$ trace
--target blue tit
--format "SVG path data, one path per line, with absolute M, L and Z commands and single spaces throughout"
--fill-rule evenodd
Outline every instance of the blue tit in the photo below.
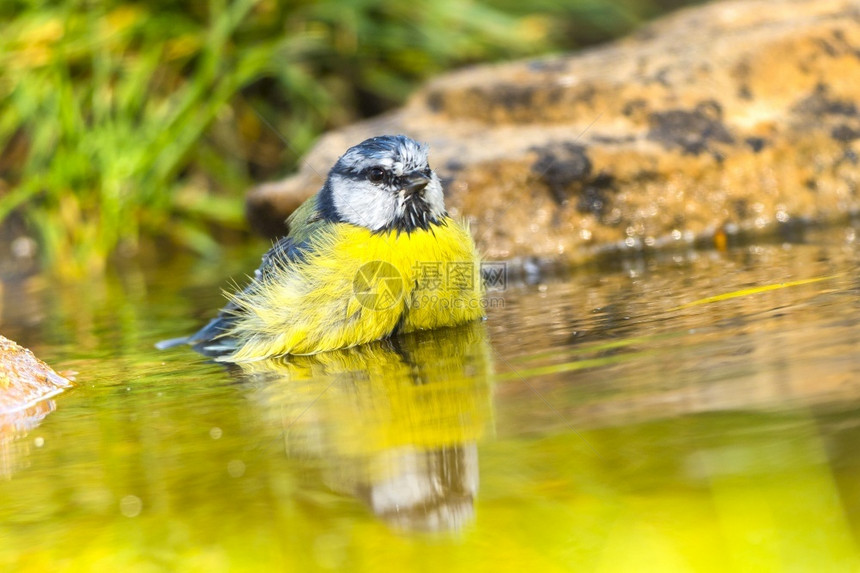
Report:
M 427 146 L 400 135 L 373 137 L 347 150 L 333 166 L 321 190 L 298 208 L 287 220 L 289 234 L 278 240 L 266 254 L 247 287 L 228 296 L 229 301 L 216 317 L 194 335 L 161 343 L 160 348 L 186 343 L 225 362 L 244 362 L 284 355 L 305 355 L 355 346 L 401 333 L 458 325 L 483 318 L 483 290 L 476 247 L 467 228 L 449 217 L 445 209 L 442 186 L 435 172 L 429 167 Z

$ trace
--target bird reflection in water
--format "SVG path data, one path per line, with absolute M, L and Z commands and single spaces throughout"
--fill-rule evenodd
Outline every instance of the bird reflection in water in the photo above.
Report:
M 418 332 L 353 348 L 306 356 L 296 356 L 235 365 L 234 372 L 254 388 L 253 394 L 268 422 L 282 428 L 288 456 L 320 462 L 323 484 L 337 492 L 354 496 L 365 502 L 373 513 L 397 529 L 436 531 L 460 529 L 474 519 L 474 503 L 478 488 L 478 464 L 477 443 L 491 424 L 490 378 L 493 371 L 484 323 L 475 323 L 455 328 Z

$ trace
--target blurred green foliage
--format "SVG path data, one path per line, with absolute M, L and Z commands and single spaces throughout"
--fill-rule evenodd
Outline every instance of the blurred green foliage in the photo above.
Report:
M 642 0 L 571 0 L 564 2 L 541 0 L 528 6 L 511 0 L 358 0 L 350 1 L 202 0 L 130 2 L 115 0 L 5 0 L 0 6 L 0 225 L 14 217 L 37 238 L 44 261 L 64 275 L 101 270 L 114 252 L 136 253 L 143 237 L 155 237 L 208 254 L 218 253 L 214 230 L 243 228 L 241 196 L 250 183 L 286 173 L 321 131 L 397 105 L 423 79 L 455 66 L 573 48 L 581 37 L 590 43 L 620 34 L 642 19 L 669 7 Z

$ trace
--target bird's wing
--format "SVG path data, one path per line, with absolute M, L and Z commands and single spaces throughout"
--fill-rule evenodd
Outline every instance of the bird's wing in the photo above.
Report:
M 311 237 L 321 229 L 324 221 L 317 208 L 316 195 L 306 201 L 287 218 L 288 234 L 275 242 L 271 249 L 264 254 L 260 265 L 254 273 L 254 279 L 258 281 L 263 280 L 274 269 L 287 267 L 299 260 L 303 260 L 305 254 L 310 247 Z
M 254 283 L 265 280 L 274 269 L 287 267 L 302 259 L 310 244 L 311 237 L 322 228 L 323 219 L 318 212 L 316 204 L 316 197 L 312 197 L 300 206 L 287 220 L 289 231 L 287 235 L 278 239 L 262 257 L 261 264 L 254 272 L 252 283 L 245 287 L 245 291 L 252 288 Z M 208 355 L 218 355 L 235 349 L 232 340 L 224 336 L 236 318 L 235 312 L 239 308 L 233 301 L 229 301 L 209 323 L 192 335 L 163 341 L 156 344 L 156 348 L 163 349 L 183 344 L 191 344 L 199 351 Z

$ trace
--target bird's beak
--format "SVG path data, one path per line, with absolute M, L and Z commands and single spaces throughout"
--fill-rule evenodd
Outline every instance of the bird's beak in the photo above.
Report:
M 404 179 L 404 183 L 402 188 L 407 198 L 424 189 L 430 181 L 432 179 L 423 173 L 417 171 L 407 175 Z

